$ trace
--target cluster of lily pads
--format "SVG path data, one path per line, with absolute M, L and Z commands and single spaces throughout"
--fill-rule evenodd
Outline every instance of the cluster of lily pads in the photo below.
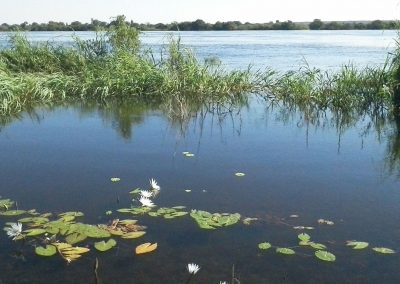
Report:
M 125 240 L 140 238 L 146 234 L 146 227 L 138 224 L 138 220 L 128 219 L 123 220 L 117 219 L 111 220 L 109 224 L 101 224 L 95 225 L 82 223 L 77 220 L 85 215 L 77 211 L 66 212 L 56 215 L 49 213 L 40 213 L 35 210 L 29 210 L 11 209 L 17 204 L 9 199 L 0 199 L 0 216 L 11 217 L 19 217 L 24 214 L 25 218 L 19 218 L 17 223 L 7 223 L 4 229 L 13 240 L 29 240 L 35 247 L 35 251 L 37 255 L 49 257 L 58 254 L 69 263 L 79 258 L 91 250 L 87 244 L 81 247 L 76 245 L 90 239 L 97 239 L 93 246 L 97 251 L 104 252 L 109 250 L 116 246 L 117 242 L 114 238 L 118 237 Z M 188 212 L 185 206 L 163 207 L 156 209 L 155 199 L 159 195 L 161 188 L 155 180 L 151 178 L 149 191 L 138 188 L 130 192 L 132 196 L 132 204 L 130 208 L 121 208 L 116 212 L 139 216 L 145 215 L 167 219 L 173 219 L 190 215 L 201 229 L 213 230 L 230 226 L 237 224 L 243 217 L 238 213 L 211 213 L 206 211 L 193 209 Z M 336 260 L 336 256 L 327 250 L 327 247 L 323 244 L 311 241 L 311 237 L 306 233 L 298 234 L 299 246 L 308 247 L 315 250 L 314 254 L 320 260 L 332 262 Z M 136 254 L 141 254 L 151 252 L 157 249 L 157 243 L 145 243 L 137 246 L 135 250 Z M 356 250 L 364 249 L 370 245 L 366 242 L 350 241 L 346 244 Z M 292 247 L 274 247 L 277 253 L 288 255 L 297 254 Z M 382 247 L 373 247 L 373 251 L 384 254 L 394 254 L 394 250 Z M 268 241 L 258 244 L 259 249 L 268 250 L 273 247 Z M 244 225 L 249 225 L 258 218 L 247 217 L 242 220 Z M 292 228 L 300 230 L 311 230 L 315 227 L 303 226 L 295 226 Z M 334 225 L 333 221 L 319 219 L 318 224 Z M 113 183 L 119 182 L 121 178 L 110 178 Z M 298 215 L 291 215 L 290 218 L 298 218 Z M 108 211 L 105 215 L 111 215 L 112 211 Z
M 13 240 L 27 240 L 35 246 L 35 254 L 42 256 L 52 256 L 58 254 L 68 262 L 74 261 L 91 250 L 87 246 L 81 247 L 75 245 L 85 241 L 89 238 L 94 239 L 103 239 L 102 241 L 94 242 L 94 248 L 99 251 L 103 252 L 111 249 L 117 245 L 117 241 L 110 237 L 119 237 L 126 240 L 138 238 L 146 234 L 146 227 L 138 224 L 136 220 L 129 219 L 123 220 L 115 219 L 108 225 L 102 224 L 98 225 L 86 224 L 76 220 L 85 215 L 81 212 L 67 212 L 56 215 L 49 213 L 40 213 L 35 210 L 29 210 L 9 209 L 16 203 L 8 199 L 0 199 L 0 216 L 17 217 L 24 215 L 26 217 L 18 219 L 18 223 L 7 222 L 4 229 Z M 151 251 L 157 248 L 157 244 L 144 243 L 136 248 L 137 254 Z
M 323 261 L 332 262 L 336 261 L 336 256 L 332 253 L 326 250 L 327 246 L 323 244 L 311 241 L 311 237 L 306 233 L 302 233 L 298 235 L 299 242 L 299 246 L 307 247 L 315 249 L 314 256 Z M 351 246 L 352 248 L 357 250 L 366 248 L 369 244 L 366 242 L 352 241 L 348 241 L 346 246 Z M 288 255 L 293 255 L 297 253 L 291 248 L 276 247 L 276 252 L 281 254 Z M 392 254 L 396 252 L 391 249 L 382 247 L 375 247 L 372 249 L 376 252 L 383 254 Z M 260 250 L 267 250 L 273 247 L 269 242 L 264 242 L 257 245 Z

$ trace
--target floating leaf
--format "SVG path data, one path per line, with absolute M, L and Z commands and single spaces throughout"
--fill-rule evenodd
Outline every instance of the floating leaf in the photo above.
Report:
M 23 231 L 27 233 L 26 236 L 35 236 L 40 235 L 46 233 L 46 230 L 44 229 L 30 229 Z
M 196 156 L 192 153 L 188 153 L 184 154 L 186 157 L 192 157 Z
M 234 174 L 236 175 L 234 176 L 241 177 L 245 176 L 245 173 L 238 172 Z
M 0 215 L 5 216 L 16 216 L 21 215 L 26 213 L 26 211 L 24 210 L 7 210 L 9 211 L 0 212 Z
M 289 248 L 277 248 L 276 251 L 278 253 L 288 255 L 294 255 L 295 253 L 295 251 Z
M 360 250 L 358 249 L 363 249 L 367 247 L 368 247 L 369 243 L 365 242 L 353 241 L 348 241 L 347 244 L 347 246 L 351 246 L 354 248 L 352 249 Z
M 79 217 L 84 216 L 84 213 L 79 211 L 69 211 L 67 212 L 66 212 L 59 214 L 60 217 L 69 216 Z
M 120 237 L 124 238 L 122 239 L 133 239 L 138 238 L 142 236 L 147 233 L 144 231 L 138 231 L 136 232 L 132 232 L 126 233 Z
M 46 256 L 46 257 L 55 255 L 57 252 L 57 250 L 55 246 L 51 245 L 46 245 L 46 247 L 45 248 L 40 246 L 35 248 L 35 253 L 38 255 L 42 256 Z
M 129 192 L 131 194 L 140 194 L 141 193 L 141 189 L 139 188 L 137 188 Z
M 180 210 L 187 208 L 186 207 L 186 206 L 175 206 L 171 208 L 175 209 Z
M 300 240 L 299 245 L 304 246 L 308 246 L 312 243 L 311 242 L 307 241 L 301 241 Z
M 320 250 L 318 250 L 315 252 L 315 256 L 321 260 L 330 262 L 334 262 L 336 259 L 335 255 L 329 252 Z
M 158 244 L 156 243 L 153 244 L 149 243 L 145 243 L 138 246 L 137 246 L 135 250 L 136 254 L 142 254 L 151 252 L 157 249 Z
M 267 249 L 271 248 L 271 244 L 268 242 L 264 242 L 259 244 L 258 245 L 259 249 L 263 250 L 267 250 Z
M 302 241 L 309 241 L 311 237 L 307 234 L 306 233 L 302 233 L 298 235 L 298 238 Z
M 104 240 L 100 242 L 96 242 L 94 243 L 94 247 L 98 250 L 104 252 L 109 250 L 115 246 L 116 246 L 116 241 L 113 239 L 109 239 L 106 243 Z
M 114 177 L 110 179 L 112 182 L 119 182 L 121 179 L 117 177 Z
M 87 237 L 87 235 L 79 233 L 75 233 L 68 235 L 66 238 L 66 242 L 69 244 L 73 245 L 82 241 L 84 241 Z
M 189 193 L 193 190 L 188 189 L 186 189 L 185 192 Z
M 309 245 L 313 248 L 319 250 L 323 250 L 327 248 L 325 245 L 318 243 L 310 242 Z
M 386 254 L 393 254 L 396 252 L 393 250 L 388 248 L 380 247 L 373 247 L 375 248 L 371 248 L 375 251 L 379 253 Z
M 183 156 L 184 155 L 190 154 L 190 152 L 186 151 L 182 152 Z
M 56 246 L 58 251 L 68 263 L 69 262 L 76 260 L 81 257 L 81 255 L 90 251 L 90 249 L 82 247 L 73 247 L 69 244 L 65 243 L 52 243 L 52 245 Z

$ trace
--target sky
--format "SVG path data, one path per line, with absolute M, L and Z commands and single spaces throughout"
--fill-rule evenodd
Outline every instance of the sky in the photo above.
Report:
M 14 24 L 25 22 L 39 22 L 58 21 L 69 22 L 74 21 L 89 22 L 92 18 L 109 22 L 112 17 L 123 14 L 130 20 L 140 23 L 170 23 L 176 21 L 192 21 L 199 19 L 212 23 L 219 21 L 266 22 L 279 20 L 284 21 L 288 20 L 297 21 L 311 21 L 316 18 L 326 21 L 363 20 L 398 20 L 400 16 L 400 0 L 110 0 L 0 0 L 0 23 Z

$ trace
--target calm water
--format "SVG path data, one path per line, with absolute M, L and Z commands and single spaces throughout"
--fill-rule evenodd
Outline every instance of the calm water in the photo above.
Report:
M 148 188 L 148 179 L 155 177 L 163 189 L 155 202 L 159 206 L 185 205 L 190 209 L 199 209 L 214 212 L 239 212 L 242 216 L 260 218 L 249 226 L 241 224 L 213 231 L 202 231 L 189 216 L 171 220 L 156 219 L 146 216 L 138 217 L 141 224 L 148 226 L 147 234 L 140 239 L 127 241 L 118 240 L 118 248 L 103 254 L 93 251 L 68 266 L 58 255 L 47 260 L 36 256 L 31 243 L 13 242 L 4 233 L 0 234 L 0 283 L 94 283 L 93 269 L 95 258 L 99 258 L 99 275 L 103 283 L 185 283 L 188 276 L 185 266 L 192 261 L 202 267 L 191 283 L 217 283 L 231 280 L 232 264 L 242 283 L 398 283 L 400 279 L 400 254 L 378 255 L 370 247 L 388 247 L 400 251 L 400 174 L 400 120 L 354 113 L 352 117 L 339 117 L 334 113 L 305 113 L 296 107 L 282 104 L 274 105 L 252 96 L 247 103 L 230 108 L 199 109 L 183 120 L 155 107 L 128 103 L 103 105 L 75 105 L 39 108 L 15 118 L 4 119 L 0 131 L 0 196 L 18 201 L 19 208 L 58 213 L 73 210 L 85 212 L 84 223 L 106 223 L 115 218 L 130 217 L 117 213 L 116 209 L 130 206 L 131 200 L 128 192 L 137 187 Z M 365 63 L 383 57 L 391 41 L 370 40 L 374 32 L 336 32 L 334 36 L 343 38 L 336 46 L 345 46 L 354 53 L 368 51 L 376 56 L 354 57 Z M 324 243 L 337 258 L 336 263 L 323 263 L 315 258 L 311 249 L 298 247 L 297 231 L 292 226 L 314 226 L 314 230 L 307 231 L 314 241 Z M 220 44 L 205 46 L 216 33 L 187 33 L 183 41 L 224 55 Z M 319 51 L 325 43 L 305 32 L 295 32 L 292 37 L 280 35 L 281 39 L 299 45 L 301 36 L 311 46 L 313 41 Z M 256 245 L 266 241 L 280 247 L 294 247 L 298 255 L 290 256 L 277 255 L 273 249 L 262 253 Z M 137 257 L 133 251 L 137 245 L 146 241 L 159 243 L 158 251 Z M 368 241 L 370 248 L 355 252 L 344 244 L 347 240 Z M 253 33 L 255 50 L 267 44 L 261 33 Z M 145 41 L 150 44 L 162 39 L 161 34 L 144 34 Z M 218 40 L 233 48 L 239 44 L 229 35 Z M 334 66 L 350 57 L 336 55 L 336 60 L 322 66 Z M 334 226 L 318 225 L 320 218 L 334 221 Z M 238 63 L 226 52 L 229 64 L 241 64 L 246 58 L 240 58 Z M 356 33 L 361 42 L 344 40 L 352 33 Z M 182 151 L 194 152 L 194 158 L 183 157 Z M 110 177 L 121 177 L 121 183 L 110 183 Z M 377 32 L 375 36 L 391 38 L 387 33 Z M 274 57 L 277 66 L 289 66 Z M 0 218 L 0 224 L 16 219 Z M 329 38 L 330 34 L 322 32 L 320 39 Z M 237 171 L 247 175 L 241 178 L 234 176 Z M 250 43 L 242 46 L 249 53 Z M 110 217 L 105 214 L 109 209 L 114 212 Z M 86 243 L 92 248 L 93 240 Z M 289 218 L 296 213 L 299 218 Z
M 187 46 L 193 48 L 200 59 L 211 58 L 219 58 L 227 68 L 246 68 L 251 64 L 254 69 L 263 69 L 268 66 L 278 70 L 286 70 L 297 69 L 307 63 L 313 67 L 327 69 L 336 69 L 345 64 L 353 63 L 359 66 L 374 65 L 382 64 L 385 60 L 387 55 L 395 46 L 396 31 L 248 31 L 226 32 L 206 31 L 204 32 L 146 32 L 142 33 L 141 39 L 145 47 L 150 47 L 157 52 L 169 41 L 172 35 L 176 38 L 181 37 L 181 42 Z M 73 32 L 34 32 L 28 34 L 28 38 L 34 41 L 52 41 L 58 43 L 71 43 Z M 94 32 L 76 32 L 75 34 L 84 39 L 94 38 Z M 7 41 L 7 33 L 0 33 L 0 46 L 4 46 Z

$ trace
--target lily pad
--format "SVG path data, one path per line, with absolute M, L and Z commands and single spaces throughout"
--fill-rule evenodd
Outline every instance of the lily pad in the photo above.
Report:
M 55 255 L 57 252 L 57 250 L 55 246 L 51 245 L 47 245 L 45 248 L 40 246 L 35 248 L 35 252 L 37 255 L 44 256 L 48 257 L 51 256 Z
M 367 247 L 368 247 L 369 243 L 367 242 L 352 241 L 348 241 L 347 244 L 347 246 L 350 246 L 357 250 L 363 249 Z
M 144 231 L 135 231 L 137 232 L 132 232 L 126 233 L 120 237 L 124 238 L 122 239 L 133 239 L 141 237 L 147 233 Z
M 138 246 L 137 246 L 135 250 L 136 254 L 142 254 L 151 252 L 157 249 L 158 244 L 156 243 L 153 244 L 149 243 L 145 243 Z
M 84 241 L 87 237 L 87 235 L 79 233 L 73 233 L 69 235 L 65 239 L 67 243 L 73 245 L 80 242 Z
M 5 216 L 18 216 L 26 213 L 26 211 L 24 210 L 7 210 L 9 211 L 0 212 L 0 215 Z
M 309 245 L 313 248 L 319 250 L 323 250 L 327 248 L 325 245 L 318 243 L 310 242 Z
M 234 176 L 240 177 L 244 177 L 245 175 L 245 173 L 238 172 L 234 174 L 236 175 Z
M 335 255 L 329 252 L 320 250 L 318 250 L 315 252 L 315 256 L 321 260 L 330 262 L 334 262 L 336 259 Z
M 295 253 L 295 251 L 289 248 L 277 248 L 276 251 L 278 253 L 288 255 L 294 255 Z
M 259 249 L 263 250 L 267 250 L 267 249 L 271 248 L 271 244 L 268 242 L 264 242 L 259 244 L 258 245 Z
M 121 179 L 117 177 L 113 177 L 109 179 L 113 182 L 119 182 Z
M 298 235 L 298 238 L 302 241 L 309 241 L 311 238 L 308 234 L 304 233 L 302 233 Z
M 380 247 L 375 247 L 371 249 L 374 250 L 376 252 L 383 254 L 393 254 L 396 252 L 393 250 L 388 248 Z
M 100 242 L 95 242 L 94 247 L 99 251 L 103 251 L 101 252 L 107 251 L 116 246 L 116 241 L 113 239 L 109 239 L 106 243 L 104 240 Z
M 35 236 L 40 235 L 46 233 L 46 230 L 44 229 L 30 229 L 23 231 L 27 233 L 26 236 Z

